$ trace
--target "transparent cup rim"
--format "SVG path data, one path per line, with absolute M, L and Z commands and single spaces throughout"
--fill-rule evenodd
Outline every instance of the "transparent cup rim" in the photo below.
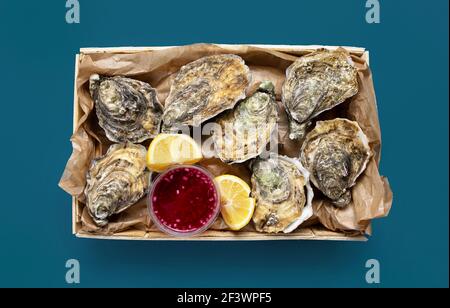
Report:
M 214 223 L 218 216 L 220 212 L 220 193 L 219 188 L 215 180 L 213 175 L 206 169 L 202 167 L 195 165 L 176 165 L 169 168 L 161 173 L 157 174 L 156 178 L 152 181 L 151 179 L 149 182 L 150 188 L 147 197 L 147 206 L 150 217 L 152 221 L 158 228 L 160 230 L 167 234 L 178 237 L 188 237 L 200 234 L 207 230 Z M 161 179 L 170 172 L 177 169 L 182 169 L 184 168 L 195 169 L 200 171 L 206 175 L 211 181 L 213 183 L 217 198 L 216 199 L 215 209 L 213 214 L 208 222 L 204 224 L 201 228 L 191 231 L 185 232 L 172 229 L 161 223 L 158 218 L 154 212 L 153 205 L 153 194 L 157 185 Z

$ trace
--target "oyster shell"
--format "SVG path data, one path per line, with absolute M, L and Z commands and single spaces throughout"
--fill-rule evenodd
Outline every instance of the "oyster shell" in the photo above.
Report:
M 286 79 L 282 89 L 282 101 L 288 114 L 290 122 L 290 139 L 296 139 L 303 138 L 306 128 L 310 125 L 310 120 L 321 113 L 334 107 L 358 93 L 358 89 L 357 70 L 350 56 L 342 48 L 335 51 L 324 50 L 318 51 L 302 57 L 295 61 L 286 71 Z
M 308 169 L 311 174 L 311 180 L 316 187 L 332 200 L 333 204 L 339 207 L 343 207 L 350 203 L 351 199 L 351 194 L 349 190 L 355 183 L 356 180 L 365 169 L 371 155 L 371 153 L 367 138 L 359 126 L 357 122 L 339 118 L 328 121 L 319 121 L 311 132 L 308 133 L 301 149 L 301 163 Z
M 87 174 L 87 184 L 85 190 L 88 210 L 94 221 L 99 226 L 104 226 L 108 223 L 108 219 L 111 215 L 119 213 L 136 203 L 147 191 L 150 173 L 146 169 L 146 150 L 144 146 L 128 143 L 126 144 L 115 144 L 110 147 L 105 155 L 99 158 L 94 159 Z
M 303 222 L 312 216 L 312 204 L 313 192 L 309 182 L 309 173 L 301 164 L 298 160 L 282 156 L 273 155 L 266 159 L 257 158 L 252 165 L 252 169 L 253 173 L 251 178 L 252 188 L 252 195 L 256 200 L 256 206 L 253 218 L 256 230 L 262 232 L 274 233 L 281 232 L 288 233 L 294 230 Z
M 233 108 L 237 102 L 245 97 L 245 92 L 250 82 L 251 78 L 249 69 L 244 62 L 239 56 L 228 54 L 203 57 L 182 67 L 175 78 L 171 86 L 170 92 L 165 102 L 165 111 L 163 117 L 163 132 L 169 132 L 178 129 L 184 125 L 198 126 L 203 122 L 215 116 L 225 110 Z
M 90 92 L 95 104 L 99 124 L 105 131 L 107 138 L 112 141 L 121 143 L 126 142 L 139 143 L 147 139 L 153 138 L 159 133 L 161 120 L 163 112 L 163 108 L 157 99 L 156 92 L 150 85 L 144 82 L 128 78 L 118 76 L 112 77 L 103 77 L 95 74 L 90 77 Z
M 277 104 L 275 100 L 275 89 L 273 83 L 269 81 L 266 81 L 261 83 L 257 91 L 251 96 L 240 102 L 233 110 L 229 111 L 222 115 L 217 120 L 217 124 L 220 125 L 220 130 L 215 130 L 213 136 L 216 152 L 222 161 L 228 163 L 233 163 L 242 162 L 255 157 L 261 154 L 270 140 L 271 135 L 275 128 L 278 118 Z

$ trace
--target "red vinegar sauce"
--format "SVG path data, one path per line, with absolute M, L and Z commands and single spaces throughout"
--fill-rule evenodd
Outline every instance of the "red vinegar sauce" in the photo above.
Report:
M 165 227 L 176 232 L 194 232 L 209 224 L 216 218 L 220 207 L 218 193 L 215 185 L 210 176 L 199 168 L 182 166 L 170 170 L 158 178 L 152 191 L 151 199 L 154 216 Z

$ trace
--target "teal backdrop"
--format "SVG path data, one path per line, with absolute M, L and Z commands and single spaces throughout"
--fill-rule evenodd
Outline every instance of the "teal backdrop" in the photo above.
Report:
M 78 259 L 81 266 L 81 287 L 389 287 L 448 286 L 449 266 L 448 209 L 449 203 L 448 150 L 449 100 L 448 0 L 381 1 L 381 24 L 367 24 L 365 0 L 267 1 L 197 1 L 81 0 L 81 24 L 66 24 L 65 1 L 26 1 L 0 0 L 0 67 L 1 157 L 0 286 L 75 287 L 65 283 L 66 259 Z M 393 207 L 389 217 L 373 222 L 373 235 L 367 243 L 291 241 L 269 242 L 127 242 L 76 239 L 71 233 L 71 199 L 57 184 L 71 151 L 74 56 L 80 47 L 180 45 L 198 42 L 282 44 L 317 44 L 363 46 L 370 50 L 383 137 L 381 172 L 389 178 L 394 194 Z M 381 266 L 381 285 L 370 285 L 365 282 L 366 259 L 378 259 Z

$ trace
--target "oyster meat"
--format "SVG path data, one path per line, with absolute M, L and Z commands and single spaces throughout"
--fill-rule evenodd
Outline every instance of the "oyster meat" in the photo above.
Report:
M 217 123 L 221 128 L 214 131 L 213 138 L 215 146 L 216 152 L 222 161 L 228 163 L 233 163 L 242 162 L 260 155 L 264 150 L 276 126 L 278 117 L 277 104 L 275 98 L 275 89 L 273 83 L 269 81 L 266 81 L 261 83 L 256 93 L 240 102 L 233 110 L 228 111 L 217 119 Z
M 93 160 L 87 175 L 87 184 L 85 190 L 88 210 L 94 221 L 99 226 L 105 226 L 108 222 L 110 216 L 121 212 L 128 208 L 137 202 L 147 191 L 150 173 L 146 169 L 146 150 L 144 146 L 128 143 L 126 144 L 115 144 L 110 147 L 105 155 L 99 158 Z
M 168 132 L 177 130 L 184 125 L 198 126 L 203 122 L 217 115 L 223 111 L 234 107 L 237 102 L 245 97 L 245 92 L 251 80 L 251 75 L 249 69 L 245 64 L 242 58 L 236 55 L 224 54 L 203 57 L 184 66 L 180 70 L 172 83 L 169 95 L 165 102 L 165 111 L 163 117 L 163 132 Z
M 313 192 L 309 183 L 309 173 L 301 164 L 297 159 L 293 159 L 283 156 L 273 155 L 266 159 L 257 158 L 252 165 L 252 175 L 251 179 L 252 187 L 252 195 L 256 200 L 256 208 L 252 219 L 255 225 L 256 230 L 261 232 L 276 233 L 281 232 L 288 233 L 294 230 L 303 222 L 312 216 L 312 204 Z
M 159 132 L 163 112 L 163 108 L 157 98 L 155 89 L 145 82 L 119 76 L 111 77 L 105 77 L 95 74 L 90 77 L 90 83 L 89 87 L 91 96 L 95 103 L 96 113 L 99 121 L 99 125 L 104 129 L 107 137 L 110 141 L 121 143 L 126 142 L 139 143 L 147 139 L 155 137 Z
M 357 178 L 365 169 L 371 155 L 370 149 L 367 138 L 359 126 L 357 122 L 339 118 L 328 121 L 318 121 L 314 129 L 308 133 L 302 147 L 300 156 L 302 164 L 309 170 L 313 184 L 327 197 L 332 200 L 333 204 L 338 207 L 344 207 L 351 202 L 351 194 L 349 189 L 354 185 Z
M 299 58 L 286 70 L 286 79 L 282 89 L 282 100 L 290 120 L 290 139 L 296 139 L 303 138 L 307 127 L 309 126 L 311 119 L 323 112 L 332 108 L 342 103 L 347 99 L 358 93 L 358 87 L 357 70 L 350 56 L 342 48 L 334 51 L 325 50 L 317 51 Z

